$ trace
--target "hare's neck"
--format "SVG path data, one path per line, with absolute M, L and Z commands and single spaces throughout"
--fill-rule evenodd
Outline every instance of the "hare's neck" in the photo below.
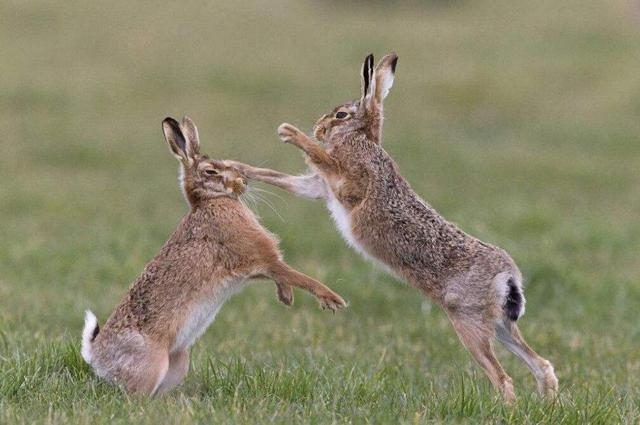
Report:
M 238 223 L 246 221 L 246 214 L 241 203 L 236 200 L 228 198 L 225 199 L 221 198 L 216 200 L 212 199 L 207 202 L 202 202 L 192 207 L 190 212 L 183 220 L 176 233 L 179 238 L 193 239 L 212 238 L 212 240 L 226 239 L 233 236 L 233 229 L 237 227 Z
M 382 132 L 382 125 L 383 121 L 382 110 L 380 113 L 371 118 L 369 124 L 365 129 L 365 134 L 368 140 L 373 143 L 377 144 L 381 144 Z
M 190 205 L 193 212 L 200 210 L 206 210 L 226 208 L 236 208 L 242 205 L 237 198 L 232 198 L 228 196 L 225 195 L 217 197 L 213 197 L 199 200 Z

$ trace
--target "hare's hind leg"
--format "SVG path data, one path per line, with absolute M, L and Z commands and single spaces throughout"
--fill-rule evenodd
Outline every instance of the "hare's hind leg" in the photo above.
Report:
M 168 370 L 169 364 L 168 354 L 166 350 L 158 348 L 156 349 L 149 349 L 147 352 L 139 354 L 129 365 L 125 380 L 125 386 L 129 392 L 138 393 L 148 395 L 155 395 L 159 388 Z
M 169 391 L 182 383 L 189 369 L 189 353 L 188 349 L 176 352 L 169 355 L 169 363 L 168 370 L 156 392 L 156 394 L 161 394 Z
M 558 390 L 558 381 L 551 363 L 547 360 L 539 355 L 527 344 L 522 336 L 516 323 L 506 318 L 496 328 L 498 340 L 502 342 L 506 348 L 524 362 L 532 372 L 537 382 L 540 394 L 548 398 L 554 398 Z
M 94 346 L 94 359 L 92 363 L 98 375 L 112 382 L 125 387 L 128 392 L 149 395 L 153 395 L 163 379 L 168 369 L 168 352 L 162 345 L 154 343 L 139 333 L 127 330 L 101 334 L 102 338 Z
M 492 345 L 492 341 L 494 337 L 494 329 L 486 320 L 480 317 L 468 316 L 461 312 L 449 312 L 449 317 L 462 343 L 485 372 L 495 388 L 500 392 L 506 402 L 511 403 L 515 401 L 515 395 L 512 380 L 502 367 L 495 354 Z

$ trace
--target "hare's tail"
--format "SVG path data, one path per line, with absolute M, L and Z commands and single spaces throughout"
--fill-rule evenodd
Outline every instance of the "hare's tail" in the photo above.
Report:
M 521 285 L 517 282 L 513 276 L 506 281 L 506 294 L 503 306 L 503 310 L 506 317 L 512 321 L 516 321 L 524 314 L 525 308 L 525 300 Z
M 92 358 L 92 344 L 98 334 L 100 329 L 98 323 L 96 316 L 89 310 L 86 310 L 85 315 L 85 323 L 82 334 L 82 343 L 81 354 L 84 360 L 89 364 L 91 364 Z

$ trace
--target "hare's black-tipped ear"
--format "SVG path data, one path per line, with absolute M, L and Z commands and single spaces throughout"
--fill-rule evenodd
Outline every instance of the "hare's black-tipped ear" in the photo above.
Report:
M 174 119 L 170 117 L 166 117 L 162 123 L 164 136 L 173 154 L 180 160 L 184 162 L 189 162 L 189 157 L 187 154 L 187 140 L 183 134 L 179 123 Z
M 183 134 L 186 138 L 186 150 L 188 157 L 193 157 L 197 154 L 199 154 L 200 145 L 198 132 L 197 128 L 192 120 L 188 116 L 184 116 L 180 125 Z
M 361 85 L 362 89 L 361 98 L 362 102 L 364 102 L 366 97 L 370 94 L 371 90 L 371 85 L 373 78 L 373 67 L 374 59 L 373 54 L 368 54 L 363 63 L 361 73 Z
M 376 67 L 374 72 L 375 88 L 374 98 L 377 103 L 381 104 L 388 94 L 390 89 L 393 85 L 398 57 L 395 53 L 390 53 L 382 58 Z

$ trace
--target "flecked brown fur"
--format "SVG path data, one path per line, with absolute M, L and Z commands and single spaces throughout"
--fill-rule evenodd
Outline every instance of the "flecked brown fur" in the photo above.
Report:
M 540 393 L 553 398 L 557 391 L 557 381 L 551 363 L 538 355 L 524 342 L 514 321 L 525 311 L 521 274 L 514 262 L 504 250 L 476 239 L 445 219 L 416 193 L 400 173 L 396 164 L 382 147 L 383 101 L 393 82 L 397 60 L 395 53 L 384 57 L 374 70 L 372 54 L 366 57 L 362 70 L 362 98 L 340 105 L 319 119 L 314 128 L 314 136 L 325 144 L 323 148 L 291 124 L 282 124 L 277 131 L 281 139 L 303 150 L 312 171 L 310 175 L 294 176 L 233 162 L 245 176 L 272 184 L 302 196 L 326 199 L 337 225 L 349 243 L 366 256 L 381 262 L 393 272 L 439 304 L 444 308 L 462 342 L 507 401 L 515 400 L 511 379 L 502 368 L 493 351 L 492 342 L 494 335 L 528 365 L 537 379 Z M 509 315 L 504 313 L 508 301 Z
M 164 392 L 181 383 L 188 370 L 188 348 L 206 328 L 226 298 L 241 288 L 245 280 L 255 278 L 269 278 L 276 282 L 279 300 L 288 305 L 294 301 L 291 286 L 303 288 L 316 296 L 324 307 L 333 310 L 345 307 L 345 301 L 325 285 L 293 269 L 283 262 L 276 238 L 261 226 L 252 212 L 237 199 L 245 191 L 245 181 L 235 169 L 199 153 L 199 141 L 196 126 L 186 117 L 181 124 L 169 117 L 163 123 L 165 136 L 174 154 L 182 163 L 182 188 L 191 210 L 158 253 L 133 283 L 125 297 L 96 335 L 97 322 L 90 312 L 83 338 L 83 356 L 100 377 L 124 385 L 129 391 L 150 394 Z

